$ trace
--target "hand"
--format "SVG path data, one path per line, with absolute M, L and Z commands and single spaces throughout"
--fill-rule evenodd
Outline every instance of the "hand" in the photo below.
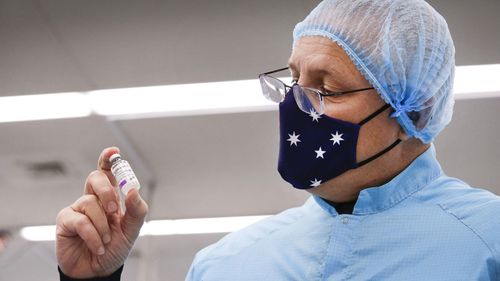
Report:
M 111 165 L 108 158 L 115 153 L 119 153 L 119 149 L 115 147 L 110 147 L 103 150 L 98 161 L 97 169 L 89 174 L 85 184 L 84 195 L 79 198 L 71 205 L 61 210 L 57 216 L 56 239 L 56 253 L 59 266 L 64 274 L 73 278 L 87 278 L 107 276 L 116 271 L 124 262 L 132 248 L 148 211 L 148 207 L 146 203 L 140 196 L 136 189 L 132 189 L 128 194 L 125 201 L 126 211 L 123 215 L 119 207 L 119 197 L 115 189 L 116 181 L 110 171 Z

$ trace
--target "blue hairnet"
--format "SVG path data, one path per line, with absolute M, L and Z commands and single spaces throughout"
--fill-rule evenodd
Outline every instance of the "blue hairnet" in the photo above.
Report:
M 386 102 L 392 106 L 394 112 L 391 116 L 396 118 L 408 136 L 420 138 L 425 143 L 431 142 L 444 127 L 450 122 L 454 103 L 452 92 L 455 64 L 454 57 L 455 51 L 453 42 L 445 19 L 427 3 L 421 0 L 329 0 L 321 2 L 302 22 L 297 24 L 294 30 L 294 47 L 301 36 L 325 36 L 340 45 L 349 56 L 357 68 L 372 85 Z

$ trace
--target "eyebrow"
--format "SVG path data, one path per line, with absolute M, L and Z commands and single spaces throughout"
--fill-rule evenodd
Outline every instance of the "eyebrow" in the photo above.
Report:
M 327 67 L 323 69 L 316 69 L 317 72 L 322 73 L 322 75 L 327 75 L 331 77 L 335 80 L 339 80 L 337 79 L 340 78 L 341 75 L 340 74 L 335 68 L 331 67 Z M 288 61 L 288 66 L 292 73 L 292 75 L 295 74 L 297 75 L 300 74 L 300 73 L 297 66 L 292 60 Z
M 321 70 L 321 72 L 325 73 L 336 79 L 341 77 L 342 76 L 340 72 L 336 69 L 333 67 L 329 66 Z

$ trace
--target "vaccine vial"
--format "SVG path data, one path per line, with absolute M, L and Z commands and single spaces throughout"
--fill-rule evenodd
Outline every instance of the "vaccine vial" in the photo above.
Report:
M 114 153 L 109 159 L 111 163 L 111 171 L 115 178 L 118 184 L 118 187 L 125 196 L 126 196 L 131 189 L 135 188 L 139 191 L 140 184 L 131 167 L 128 161 L 122 159 L 120 154 Z

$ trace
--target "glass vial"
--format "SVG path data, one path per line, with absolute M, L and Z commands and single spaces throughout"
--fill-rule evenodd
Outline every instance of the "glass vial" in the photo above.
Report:
M 122 193 L 126 196 L 132 188 L 140 189 L 140 184 L 131 167 L 128 161 L 122 159 L 120 155 L 116 153 L 112 155 L 109 159 L 111 163 L 111 171 L 115 178 L 118 184 L 118 186 Z

